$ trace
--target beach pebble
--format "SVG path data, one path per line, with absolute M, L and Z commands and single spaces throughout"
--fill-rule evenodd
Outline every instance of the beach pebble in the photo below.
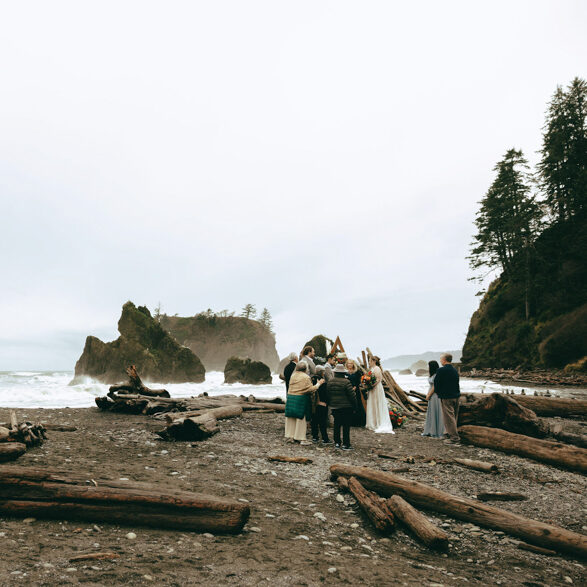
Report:
M 214 536 L 212 533 L 205 533 L 201 535 L 203 536 L 203 537 L 211 539 L 215 537 Z
M 248 500 L 244 498 L 239 498 L 238 501 L 245 503 L 249 503 L 249 500 Z
M 250 527 L 249 530 L 251 532 L 253 532 L 257 533 L 261 532 L 261 528 L 257 527 Z
M 341 503 L 344 502 L 344 496 L 340 494 L 337 494 L 336 496 L 336 500 Z
M 351 526 L 350 527 L 355 529 L 359 527 L 359 524 L 357 523 L 353 523 L 349 525 Z
M 95 566 L 91 566 L 90 569 L 96 571 L 100 571 L 101 569 L 101 567 Z
M 333 574 L 337 572 L 337 568 L 335 567 L 331 567 L 329 568 L 328 569 L 328 573 Z
M 565 582 L 569 584 L 572 584 L 573 582 L 572 578 L 569 576 L 565 576 L 564 579 Z
M 320 520 L 325 522 L 326 521 L 326 517 L 320 512 L 316 512 L 314 515 L 314 517 Z
M 148 581 L 152 581 L 154 580 L 153 576 L 149 575 L 150 574 L 146 574 L 142 576 L 144 577 L 143 578 Z
M 305 535 L 299 535 L 292 539 L 295 540 L 304 540 L 309 541 L 309 537 Z
M 50 563 L 46 562 L 42 563 L 42 565 L 44 568 L 54 568 L 54 565 Z
M 77 572 L 77 568 L 73 567 L 71 567 L 66 569 L 66 572 Z
M 28 517 L 30 518 L 25 518 L 23 521 L 23 523 L 28 524 L 34 523 L 36 520 L 36 518 L 32 517 Z
M 271 514 L 265 514 L 265 517 L 270 518 L 275 518 L 275 515 Z
M 354 549 L 350 546 L 344 546 L 340 548 L 340 550 L 348 552 L 353 550 Z
M 126 538 L 130 540 L 132 540 L 136 539 L 137 535 L 135 533 L 131 532 L 130 532 L 126 534 Z

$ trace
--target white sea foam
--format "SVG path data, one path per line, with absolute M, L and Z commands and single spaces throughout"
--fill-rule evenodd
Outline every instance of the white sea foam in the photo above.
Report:
M 95 398 L 107 394 L 109 386 L 88 378 L 76 385 L 68 385 L 73 378 L 73 372 L 55 372 L 21 371 L 19 372 L 0 372 L 0 406 L 19 408 L 78 408 L 95 406 Z M 148 386 L 155 388 L 165 387 L 174 398 L 197 396 L 205 392 L 212 396 L 227 394 L 272 398 L 277 397 L 285 398 L 284 383 L 275 375 L 271 384 L 262 385 L 224 384 L 223 372 L 208 372 L 204 383 L 163 384 L 145 381 Z M 500 392 L 507 387 L 495 382 L 470 379 L 461 379 L 461 392 L 466 393 L 485 393 Z M 403 389 L 426 393 L 428 389 L 427 378 L 393 373 L 394 378 Z M 586 391 L 574 389 L 550 389 L 553 395 L 573 396 L 581 397 Z M 518 387 L 509 387 L 516 393 L 520 393 L 522 388 Z M 532 394 L 536 388 L 526 387 L 526 393 Z

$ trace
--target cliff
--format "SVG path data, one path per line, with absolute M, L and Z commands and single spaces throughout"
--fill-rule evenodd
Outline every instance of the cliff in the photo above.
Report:
M 130 300 L 123 307 L 118 326 L 120 337 L 113 342 L 105 343 L 96 337 L 88 336 L 81 356 L 75 366 L 74 384 L 86 376 L 108 384 L 120 382 L 125 379 L 125 368 L 129 365 L 134 364 L 143 380 L 164 383 L 203 382 L 205 378 L 205 369 L 198 357 L 189 349 L 181 346 L 173 337 L 169 335 L 151 315 L 146 307 L 136 307 Z
M 479 309 L 472 316 L 463 350 L 462 362 L 465 367 L 523 369 L 548 368 L 584 370 L 586 366 L 587 343 L 587 236 L 585 222 L 572 225 L 557 225 L 547 228 L 536 243 L 535 259 L 529 298 L 530 316 L 526 319 L 526 288 L 523 280 L 506 279 L 502 276 L 493 282 L 481 301 Z
M 207 370 L 223 371 L 228 359 L 235 356 L 248 358 L 265 363 L 273 371 L 277 371 L 279 364 L 279 359 L 276 349 L 274 335 L 257 321 L 241 317 L 223 317 L 212 314 L 199 314 L 193 317 L 182 317 L 162 315 L 160 319 L 161 326 L 168 332 L 181 344 L 189 348 L 201 359 Z

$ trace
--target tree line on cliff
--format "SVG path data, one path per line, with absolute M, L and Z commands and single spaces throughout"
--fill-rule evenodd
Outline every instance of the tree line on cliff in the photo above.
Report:
M 495 178 L 482 200 L 475 221 L 476 230 L 468 258 L 471 268 L 478 272 L 474 279 L 482 280 L 496 271 L 500 276 L 491 283 L 472 319 L 463 350 L 463 362 L 472 366 L 487 367 L 566 367 L 581 370 L 586 369 L 587 313 L 586 294 L 587 274 L 586 254 L 587 248 L 587 81 L 576 77 L 566 88 L 558 86 L 547 108 L 539 161 L 535 169 L 531 169 L 522 150 L 510 148 L 494 168 Z

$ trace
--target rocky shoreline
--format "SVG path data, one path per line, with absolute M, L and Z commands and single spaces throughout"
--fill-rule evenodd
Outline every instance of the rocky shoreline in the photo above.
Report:
M 459 372 L 462 377 L 478 379 L 489 379 L 501 383 L 516 385 L 530 384 L 534 386 L 552 386 L 587 387 L 587 374 L 569 373 L 563 371 L 541 370 L 523 371 L 512 369 L 471 369 L 464 367 L 460 367 Z
M 322 444 L 305 446 L 285 444 L 283 437 L 284 422 L 281 414 L 248 412 L 239 418 L 223 421 L 220 432 L 204 442 L 162 442 L 156 433 L 162 422 L 146 416 L 101 412 L 94 408 L 64 410 L 18 409 L 18 418 L 62 427 L 64 431 L 49 431 L 47 442 L 26 452 L 14 466 L 56 469 L 97 479 L 148 483 L 160 492 L 169 489 L 203 492 L 248 503 L 252 515 L 242 534 L 225 536 L 110 524 L 0 517 L 0 536 L 9 555 L 0 559 L 0 585 L 126 584 L 131 585 L 312 585 L 356 584 L 375 585 L 557 585 L 580 584 L 585 573 L 582 562 L 570 556 L 549 556 L 521 550 L 519 541 L 510 536 L 429 511 L 424 514 L 449 535 L 449 552 L 436 553 L 421 545 L 401 527 L 388 536 L 373 530 L 351 495 L 341 493 L 328 471 L 334 463 L 367 466 L 382 470 L 405 469 L 400 475 L 470 499 L 486 491 L 513 491 L 525 495 L 525 501 L 502 503 L 498 506 L 528 517 L 585 534 L 584 476 L 521 458 L 470 446 L 455 446 L 421 436 L 423 419 L 411 418 L 394 434 L 376 434 L 364 429 L 352 428 L 353 451 L 343 452 Z M 491 461 L 501 473 L 484 473 L 454 465 L 454 457 Z M 78 555 L 109 550 L 119 557 L 112 560 L 74 562 Z M 312 459 L 306 464 L 268 461 L 271 454 Z M 585 424 L 576 420 L 562 420 L 569 430 L 582 431 Z M 0 409 L 0 422 L 8 418 L 10 410 Z M 382 451 L 395 459 L 378 458 Z

